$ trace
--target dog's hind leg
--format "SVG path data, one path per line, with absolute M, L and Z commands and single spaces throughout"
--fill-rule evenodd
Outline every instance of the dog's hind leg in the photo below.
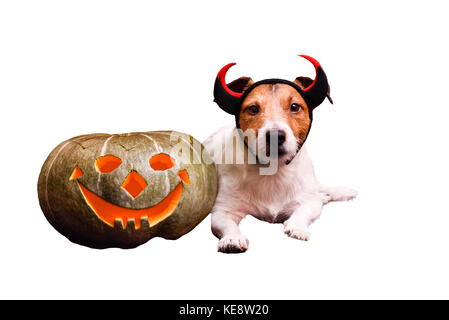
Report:
M 324 204 L 330 201 L 346 201 L 354 199 L 357 195 L 357 191 L 350 188 L 344 187 L 330 187 L 322 185 L 319 186 L 319 191 L 323 199 Z
M 242 235 L 238 226 L 240 222 L 245 215 L 237 214 L 219 210 L 221 211 L 212 212 L 211 221 L 212 232 L 216 237 L 220 239 L 218 245 L 218 251 L 225 253 L 236 253 L 245 252 L 248 247 L 248 240 Z

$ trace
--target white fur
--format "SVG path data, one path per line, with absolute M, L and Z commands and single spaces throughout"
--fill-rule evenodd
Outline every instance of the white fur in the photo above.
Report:
M 313 166 L 304 145 L 288 166 L 280 158 L 278 170 L 274 175 L 260 175 L 261 165 L 244 163 L 223 164 L 223 153 L 233 152 L 239 155 L 245 154 L 248 158 L 247 150 L 241 139 L 236 139 L 236 126 L 229 126 L 221 129 L 209 137 L 204 144 L 216 163 L 219 179 L 218 195 L 212 211 L 212 231 L 220 240 L 218 250 L 224 252 L 245 252 L 248 246 L 248 241 L 240 232 L 238 225 L 243 218 L 249 214 L 259 219 L 272 223 L 284 223 L 284 233 L 291 237 L 302 240 L 308 240 L 310 236 L 308 228 L 310 224 L 320 216 L 323 205 L 330 201 L 351 200 L 357 195 L 356 191 L 348 188 L 320 186 L 315 177 Z M 295 147 L 292 143 L 294 137 L 289 129 L 279 122 L 264 125 L 263 130 L 273 126 L 277 128 L 287 129 L 286 152 L 296 152 Z M 234 143 L 230 143 L 230 139 L 235 139 Z

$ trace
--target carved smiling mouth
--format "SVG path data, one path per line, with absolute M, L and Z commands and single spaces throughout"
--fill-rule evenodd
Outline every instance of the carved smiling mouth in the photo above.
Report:
M 174 190 L 170 192 L 167 196 L 154 206 L 141 209 L 134 209 L 118 206 L 107 201 L 88 189 L 78 181 L 76 181 L 84 198 L 89 207 L 93 210 L 97 217 L 110 226 L 114 228 L 114 223 L 117 219 L 121 221 L 123 229 L 125 229 L 129 220 L 134 220 L 135 230 L 140 228 L 142 219 L 147 220 L 151 228 L 166 218 L 171 215 L 176 208 L 182 195 L 183 187 L 182 181 L 178 183 Z M 189 177 L 186 170 L 178 172 L 179 177 L 187 184 L 190 185 Z

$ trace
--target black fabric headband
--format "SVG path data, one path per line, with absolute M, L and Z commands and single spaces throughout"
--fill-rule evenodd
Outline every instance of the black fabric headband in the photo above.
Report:
M 226 85 L 225 78 L 227 71 L 236 63 L 231 63 L 223 67 L 219 72 L 216 78 L 214 88 L 214 94 L 215 102 L 226 112 L 235 116 L 239 113 L 241 104 L 248 94 L 257 86 L 263 84 L 268 84 L 281 83 L 289 85 L 295 88 L 301 95 L 306 102 L 310 110 L 311 111 L 323 102 L 326 97 L 328 90 L 328 83 L 326 75 L 318 61 L 311 57 L 304 55 L 299 55 L 308 60 L 314 65 L 316 72 L 316 76 L 312 84 L 306 88 L 302 89 L 293 82 L 281 79 L 269 79 L 258 81 L 252 85 L 243 92 L 234 92 Z

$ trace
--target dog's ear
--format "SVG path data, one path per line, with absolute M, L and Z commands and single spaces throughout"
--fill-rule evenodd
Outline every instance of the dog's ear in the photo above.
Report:
M 241 77 L 227 84 L 228 88 L 236 92 L 241 93 L 243 92 L 253 84 L 254 84 L 254 81 L 249 77 Z
M 254 81 L 249 77 L 241 77 L 227 84 L 227 87 L 233 91 L 236 92 L 241 93 L 243 92 L 253 84 L 254 84 Z M 213 101 L 216 102 L 215 98 Z
M 308 77 L 304 77 L 300 76 L 302 77 L 297 77 L 294 81 L 294 83 L 298 85 L 300 88 L 304 89 L 308 87 L 309 85 L 313 83 L 313 79 L 312 79 Z M 333 104 L 333 101 L 330 95 L 330 86 L 328 86 L 327 97 L 330 103 Z

